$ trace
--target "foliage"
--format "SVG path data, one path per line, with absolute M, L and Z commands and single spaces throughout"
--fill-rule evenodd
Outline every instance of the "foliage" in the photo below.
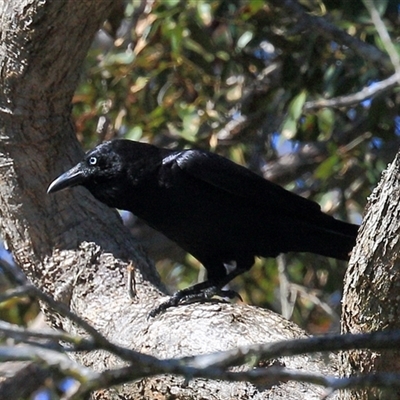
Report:
M 290 2 L 251 0 L 187 0 L 162 0 L 151 2 L 143 13 L 143 3 L 132 0 L 127 3 L 122 25 L 114 38 L 104 30 L 99 33 L 88 57 L 80 86 L 74 97 L 74 113 L 78 136 L 87 149 L 102 140 L 119 136 L 175 148 L 194 147 L 215 151 L 300 194 L 320 202 L 324 210 L 338 217 L 359 223 L 367 197 L 379 178 L 380 173 L 393 156 L 399 144 L 400 120 L 398 113 L 399 96 L 397 90 L 384 91 L 380 95 L 347 105 L 320 108 L 317 101 L 327 98 L 340 98 L 376 84 L 392 73 L 385 46 L 361 1 L 321 0 L 302 0 L 302 14 L 296 14 Z M 319 257 L 289 254 L 285 261 L 292 290 L 298 294 L 294 315 L 296 322 L 313 331 L 332 329 L 332 319 L 314 299 L 319 298 L 338 310 L 344 264 Z M 279 309 L 277 290 L 281 278 L 274 260 L 258 260 L 250 273 L 234 282 L 245 301 Z M 378 9 L 395 44 L 400 33 L 397 1 L 381 1 Z M 174 276 L 180 287 L 193 283 L 200 267 L 188 256 L 182 263 L 193 268 L 179 268 L 178 280 L 173 269 L 163 267 L 163 277 Z M 111 122 L 107 129 L 95 128 L 100 116 Z M 321 17 L 337 34 L 318 28 Z M 376 57 L 369 57 L 362 44 L 366 44 Z

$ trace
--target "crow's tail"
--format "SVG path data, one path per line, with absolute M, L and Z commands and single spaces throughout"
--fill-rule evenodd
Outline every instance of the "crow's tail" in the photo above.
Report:
M 348 260 L 351 252 L 355 244 L 359 226 L 338 220 L 330 216 L 324 214 L 322 221 L 315 225 L 308 226 L 305 230 L 306 237 L 308 237 L 303 244 L 303 251 L 310 252 L 325 256 L 343 260 Z

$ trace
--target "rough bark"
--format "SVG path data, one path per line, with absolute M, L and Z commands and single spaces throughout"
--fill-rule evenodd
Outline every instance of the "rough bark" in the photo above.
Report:
M 257 343 L 302 336 L 302 331 L 273 313 L 245 305 L 217 304 L 194 304 L 172 310 L 153 320 L 146 320 L 147 313 L 161 299 L 160 283 L 154 267 L 137 247 L 116 213 L 96 201 L 82 187 L 51 196 L 45 195 L 49 181 L 81 158 L 82 152 L 75 137 L 70 115 L 72 95 L 77 85 L 81 65 L 95 33 L 109 13 L 114 0 L 58 1 L 34 0 L 18 0 L 0 3 L 1 33 L 0 66 L 0 218 L 1 234 L 30 279 L 41 288 L 67 304 L 113 341 L 134 349 L 162 357 L 189 355 L 231 348 L 241 344 Z M 279 385 L 267 390 L 243 383 L 234 384 L 196 380 L 183 387 L 181 377 L 157 377 L 96 394 L 95 398 L 196 398 L 298 398 L 299 390 L 306 399 L 319 398 L 322 391 L 315 387 L 292 383 Z M 81 361 L 96 369 L 111 368 L 120 362 L 114 358 L 100 352 L 81 356 Z M 126 267 L 131 260 L 135 267 L 137 298 L 131 302 L 126 291 Z M 317 371 L 323 369 L 318 361 L 298 357 L 284 362 L 287 366 Z M 73 332 L 77 329 L 65 320 L 47 312 L 53 325 Z
M 400 249 L 400 209 L 399 205 L 400 183 L 400 157 L 399 152 L 393 162 L 384 173 L 378 186 L 370 196 L 363 224 L 359 232 L 358 243 L 352 255 L 345 279 L 343 302 L 342 331 L 354 333 L 390 330 L 400 328 L 400 267 L 399 259 Z M 379 352 L 373 352 L 365 350 L 346 353 L 343 357 L 343 372 L 348 375 L 371 372 L 400 372 L 400 352 L 395 350 Z M 373 398 L 378 395 L 378 391 L 368 391 L 348 392 L 342 397 L 350 399 Z M 400 393 L 379 393 L 390 398 L 398 398 Z

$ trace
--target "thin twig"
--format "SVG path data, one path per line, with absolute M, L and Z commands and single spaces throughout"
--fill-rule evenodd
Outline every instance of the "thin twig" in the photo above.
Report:
M 329 352 L 342 351 L 354 349 L 366 349 L 373 350 L 392 349 L 400 346 L 400 330 L 395 331 L 367 333 L 363 334 L 326 335 L 301 339 L 286 340 L 277 342 L 246 346 L 222 352 L 202 355 L 194 357 L 183 358 L 182 361 L 189 364 L 194 367 L 199 367 L 204 368 L 215 365 L 232 366 L 244 364 L 249 359 L 267 360 L 287 356 L 293 356 L 318 352 Z
M 46 339 L 55 342 L 61 341 L 73 345 L 75 351 L 84 349 L 87 350 L 94 349 L 95 344 L 92 340 L 84 338 L 80 336 L 72 335 L 64 331 L 60 330 L 48 329 L 32 330 L 3 321 L 0 321 L 0 335 L 3 335 L 8 338 L 11 338 L 23 343 L 31 343 L 31 339 Z
M 96 343 L 97 347 L 110 352 L 118 356 L 126 361 L 135 362 L 139 362 L 144 365 L 154 363 L 155 357 L 136 352 L 132 350 L 116 345 L 110 342 L 99 332 L 92 326 L 80 317 L 74 313 L 63 303 L 57 301 L 37 288 L 33 285 L 29 283 L 25 275 L 17 268 L 4 260 L 0 258 L 0 265 L 8 274 L 18 276 L 18 282 L 25 288 L 22 292 L 24 296 L 28 295 L 29 296 L 35 297 L 45 303 L 51 308 L 73 322 L 78 326 L 83 329 L 91 336 L 92 340 Z
M 78 400 L 84 395 L 88 393 L 101 388 L 130 382 L 141 378 L 153 376 L 164 373 L 180 375 L 186 378 L 198 378 L 218 380 L 223 380 L 231 382 L 247 382 L 257 385 L 269 386 L 289 381 L 304 382 L 322 386 L 330 390 L 326 393 L 331 394 L 335 391 L 340 389 L 376 387 L 389 388 L 400 388 L 400 374 L 388 373 L 367 374 L 362 376 L 343 377 L 329 376 L 317 373 L 305 372 L 274 366 L 267 368 L 263 368 L 249 369 L 245 371 L 235 372 L 221 368 L 212 366 L 202 369 L 192 368 L 180 365 L 165 365 L 165 370 L 140 370 L 134 365 L 117 369 L 104 371 L 100 373 L 100 377 L 88 381 L 82 384 L 78 391 L 68 400 Z
M 71 360 L 67 355 L 59 351 L 48 349 L 44 349 L 37 346 L 0 346 L 0 362 L 15 361 L 33 361 L 43 363 L 48 367 L 55 367 L 66 375 L 74 378 L 81 382 L 88 380 L 99 380 L 100 374 Z
M 400 76 L 400 60 L 399 55 L 391 39 L 387 29 L 384 23 L 381 18 L 379 13 L 373 0 L 363 0 L 363 2 L 369 13 L 370 13 L 371 19 L 382 41 L 383 45 L 389 56 L 398 77 Z M 398 82 L 400 83 L 400 78 L 399 77 Z
M 392 70 L 392 65 L 388 56 L 384 53 L 375 47 L 361 40 L 350 35 L 341 29 L 330 23 L 324 18 L 310 15 L 299 3 L 298 1 L 292 0 L 270 0 L 269 3 L 271 3 L 275 6 L 285 9 L 289 15 L 290 15 L 298 21 L 302 21 L 302 25 L 307 26 L 309 30 L 317 32 L 322 36 L 341 44 L 349 47 L 357 54 L 363 58 L 383 66 L 388 70 Z
M 304 108 L 305 111 L 309 111 L 314 109 L 318 109 L 326 107 L 348 107 L 353 105 L 358 104 L 365 100 L 370 99 L 387 91 L 398 85 L 400 78 L 400 74 L 396 73 L 386 79 L 368 86 L 356 93 L 351 94 L 330 99 L 322 99 L 314 101 L 310 101 L 305 103 Z
M 293 292 L 288 273 L 287 268 L 286 255 L 282 254 L 277 257 L 277 261 L 279 278 L 279 289 L 281 308 L 281 312 L 284 318 L 289 319 L 291 318 L 294 308 L 296 300 L 296 291 Z

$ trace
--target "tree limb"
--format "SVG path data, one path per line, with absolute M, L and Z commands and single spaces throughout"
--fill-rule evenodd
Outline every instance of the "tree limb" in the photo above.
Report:
M 386 68 L 388 71 L 393 70 L 393 66 L 388 56 L 375 47 L 361 40 L 350 35 L 343 30 L 330 23 L 324 18 L 310 15 L 296 0 L 270 0 L 270 3 L 277 7 L 283 8 L 292 17 L 298 21 L 309 30 L 317 32 L 324 37 L 346 46 L 350 48 L 361 57 Z
M 304 106 L 304 110 L 308 111 L 325 107 L 348 107 L 353 105 L 358 104 L 365 100 L 370 99 L 379 95 L 387 91 L 392 89 L 397 86 L 400 78 L 400 74 L 396 72 L 396 73 L 385 79 L 379 82 L 373 83 L 356 93 L 351 94 L 330 99 L 321 99 L 313 101 L 306 102 Z

